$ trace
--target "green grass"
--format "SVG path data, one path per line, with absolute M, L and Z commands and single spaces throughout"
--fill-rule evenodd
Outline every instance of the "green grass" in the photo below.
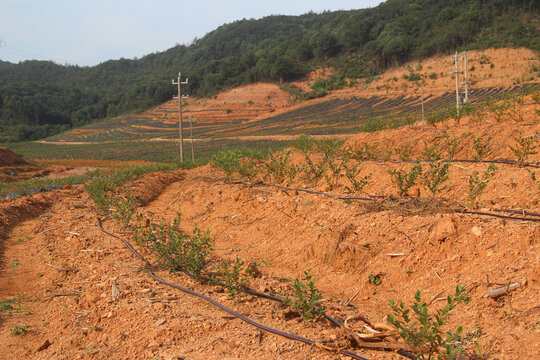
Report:
M 15 182 L 8 182 L 0 181 L 0 198 L 6 197 L 15 198 L 26 195 L 30 195 L 37 192 L 46 191 L 62 188 L 67 185 L 81 184 L 101 174 L 101 171 L 97 170 L 91 171 L 83 175 L 78 175 L 55 179 L 50 179 L 36 178 Z
M 8 144 L 10 148 L 16 153 L 24 158 L 43 159 L 84 159 L 107 160 L 118 160 L 129 161 L 142 160 L 154 162 L 167 163 L 177 162 L 179 158 L 179 144 L 172 142 L 121 141 L 108 143 L 76 145 L 62 145 L 28 142 Z M 255 140 L 245 141 L 226 139 L 219 139 L 206 142 L 198 142 L 194 143 L 196 164 L 203 164 L 209 162 L 214 154 L 221 149 L 236 149 L 247 148 L 265 150 L 278 150 L 291 145 L 293 141 Z M 191 149 L 189 141 L 184 143 L 184 157 L 186 161 L 191 159 Z

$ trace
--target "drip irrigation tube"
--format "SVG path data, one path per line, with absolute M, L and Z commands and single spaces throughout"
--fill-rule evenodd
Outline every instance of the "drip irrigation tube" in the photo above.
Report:
M 524 210 L 505 209 L 493 209 L 493 211 L 498 212 L 503 212 L 519 214 L 525 215 L 532 216 L 540 217 L 540 213 L 531 212 Z
M 540 222 L 540 213 L 529 212 L 521 210 L 505 209 L 495 209 L 492 211 L 501 212 L 506 212 L 510 213 L 519 214 L 529 215 L 530 217 L 523 216 L 519 217 L 499 214 L 487 212 L 482 212 L 465 210 L 459 209 L 453 209 L 455 212 L 464 214 L 481 215 L 513 220 L 520 220 L 527 221 Z M 267 184 L 267 185 L 282 189 L 291 191 L 295 190 L 314 194 L 321 195 L 335 199 L 344 200 L 356 200 L 377 201 L 381 201 L 373 198 L 353 197 L 340 196 L 336 195 L 313 190 L 298 188 L 294 188 L 271 184 Z
M 293 188 L 277 185 L 271 185 L 271 186 L 282 189 L 287 190 L 293 191 L 293 190 L 322 195 L 328 197 L 337 199 L 342 200 L 357 200 L 374 201 L 378 201 L 377 199 L 361 197 L 356 197 L 340 196 L 322 192 L 313 190 L 298 188 Z
M 318 345 L 316 341 L 278 330 L 258 323 L 240 314 L 210 298 L 205 295 L 172 283 L 162 279 L 157 276 L 150 270 L 152 264 L 134 249 L 126 240 L 104 229 L 102 225 L 102 220 L 98 220 L 98 226 L 100 230 L 109 235 L 122 241 L 127 248 L 136 256 L 145 263 L 148 275 L 158 282 L 202 299 L 210 303 L 237 318 L 253 326 L 270 333 L 284 337 L 288 339 L 298 341 L 310 345 Z M 367 360 L 366 358 L 348 351 L 339 349 L 336 352 L 354 359 L 361 360 Z
M 506 219 L 514 220 L 533 221 L 540 222 L 540 217 L 520 217 L 505 215 L 498 214 L 486 212 L 472 211 L 456 209 L 454 211 L 459 213 L 466 214 L 482 215 L 489 216 Z M 515 212 L 520 213 L 522 212 L 515 210 L 511 212 Z

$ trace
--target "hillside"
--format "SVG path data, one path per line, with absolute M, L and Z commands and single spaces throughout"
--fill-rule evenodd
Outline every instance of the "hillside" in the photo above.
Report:
M 57 191 L 0 200 L 0 236 L 4 260 L 0 269 L 0 337 L 0 357 L 7 359 L 109 358 L 211 359 L 215 358 L 306 359 L 342 360 L 354 357 L 336 351 L 347 351 L 367 359 L 405 359 L 398 349 L 419 354 L 426 351 L 423 342 L 413 350 L 388 324 L 392 298 L 408 308 L 420 289 L 421 301 L 431 315 L 444 308 L 457 285 L 466 285 L 469 302 L 458 302 L 441 334 L 464 327 L 460 337 L 445 341 L 451 350 L 464 349 L 459 360 L 536 359 L 539 352 L 540 296 L 540 264 L 537 257 L 540 238 L 540 120 L 540 89 L 529 94 L 495 101 L 473 113 L 431 125 L 400 128 L 353 135 L 347 142 L 299 140 L 294 147 L 266 158 L 242 158 L 235 152 L 224 149 L 212 164 L 191 169 L 180 169 L 125 178 L 136 170 L 95 175 L 86 185 L 70 185 Z M 177 240 L 211 238 L 214 242 L 202 261 L 203 274 L 222 278 L 226 263 L 232 279 L 232 264 L 241 262 L 239 275 L 250 288 L 271 299 L 248 294 L 231 296 L 231 289 L 209 281 L 197 281 L 184 273 L 186 263 L 173 263 L 188 253 L 167 245 L 160 226 L 172 226 L 180 208 L 181 220 Z M 344 328 L 321 318 L 304 322 L 298 311 L 272 297 L 292 296 L 296 278 L 306 283 L 305 271 L 316 277 L 312 285 L 323 294 L 316 302 Z M 287 339 L 243 321 L 204 300 L 158 282 L 146 272 L 214 299 L 257 323 L 314 341 L 308 344 Z M 406 190 L 397 178 L 420 166 L 421 173 Z M 122 242 L 99 229 L 100 218 L 104 229 L 130 243 L 151 265 L 136 257 Z M 103 216 L 104 204 L 112 216 Z
M 190 137 L 190 117 L 193 122 L 193 135 L 196 140 L 207 141 L 217 138 L 227 138 L 250 137 L 254 139 L 293 139 L 300 134 L 319 135 L 349 136 L 359 131 L 373 130 L 368 124 L 376 124 L 379 128 L 396 126 L 421 119 L 422 101 L 420 87 L 424 89 L 424 108 L 428 117 L 455 106 L 455 81 L 448 71 L 450 56 L 438 56 L 418 61 L 414 61 L 385 71 L 369 82 L 362 82 L 329 92 L 325 97 L 309 100 L 298 99 L 275 84 L 261 83 L 242 86 L 223 92 L 212 98 L 190 98 L 183 102 L 183 125 L 186 130 L 186 137 Z M 468 52 L 468 67 L 470 104 L 482 104 L 503 96 L 519 93 L 526 87 L 540 82 L 540 59 L 536 52 L 523 48 L 513 49 L 491 49 Z M 42 142 L 54 144 L 87 144 L 120 141 L 175 141 L 178 137 L 178 100 L 171 100 L 163 104 L 141 113 L 124 115 L 106 122 L 91 124 L 48 138 Z M 324 71 L 315 71 L 303 80 L 291 83 L 298 88 L 308 92 L 316 81 L 334 76 L 329 68 Z M 410 80 L 411 71 L 417 78 Z M 462 84 L 460 91 L 465 91 Z
M 180 45 L 163 52 L 148 55 L 140 59 L 109 61 L 94 67 L 63 66 L 44 61 L 29 61 L 18 64 L 0 62 L 0 137 L 5 141 L 16 141 L 42 138 L 72 127 L 80 126 L 96 120 L 114 116 L 130 111 L 142 111 L 170 99 L 173 90 L 169 80 L 180 71 L 190 78 L 189 92 L 194 95 L 207 96 L 240 85 L 264 81 L 278 82 L 298 79 L 320 66 L 331 67 L 341 80 L 369 78 L 388 68 L 413 59 L 420 60 L 438 53 L 448 53 L 456 50 L 506 46 L 525 46 L 536 51 L 540 50 L 538 26 L 539 7 L 535 0 L 510 1 L 458 0 L 451 3 L 441 0 L 390 0 L 372 9 L 307 14 L 300 16 L 271 16 L 257 20 L 243 20 L 224 25 L 188 45 Z

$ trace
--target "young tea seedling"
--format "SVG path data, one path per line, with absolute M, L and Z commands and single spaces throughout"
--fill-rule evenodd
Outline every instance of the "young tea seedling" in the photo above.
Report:
M 419 162 L 411 168 L 410 173 L 404 170 L 400 170 L 392 169 L 390 172 L 392 182 L 397 189 L 400 196 L 406 195 L 409 189 L 416 184 L 417 179 L 422 173 L 422 166 Z
M 480 136 L 476 137 L 472 134 L 473 142 L 473 148 L 474 152 L 473 156 L 472 156 L 474 160 L 483 160 L 492 153 L 491 136 L 484 140 L 483 136 Z
M 227 260 L 222 260 L 219 265 L 216 266 L 217 274 L 217 280 L 222 281 L 224 284 L 226 291 L 228 292 L 231 299 L 235 299 L 236 297 L 241 291 L 249 286 L 249 282 L 248 278 L 251 274 L 247 269 L 243 270 L 244 261 L 237 257 L 234 262 L 230 262 Z
M 362 170 L 362 168 L 359 163 L 358 163 L 349 168 L 345 163 L 344 165 L 345 175 L 351 184 L 351 187 L 345 186 L 345 190 L 349 192 L 356 193 L 360 192 L 365 185 L 369 184 L 369 180 L 372 175 L 371 173 L 363 177 L 359 177 L 359 175 Z
M 495 165 L 491 164 L 480 177 L 478 171 L 474 171 L 472 175 L 469 178 L 469 198 L 473 207 L 477 207 L 477 199 L 480 194 L 484 191 L 488 184 L 490 180 L 498 169 Z
M 526 162 L 529 156 L 532 155 L 537 154 L 536 149 L 535 141 L 533 136 L 524 137 L 520 131 L 519 133 L 519 137 L 514 137 L 516 143 L 514 147 L 510 146 L 509 147 L 513 152 L 519 164 L 522 165 Z
M 392 313 L 388 314 L 387 321 L 398 329 L 399 335 L 413 348 L 415 353 L 422 359 L 454 359 L 463 349 L 456 343 L 460 340 L 463 329 L 460 325 L 454 332 L 450 331 L 444 332 L 443 327 L 447 324 L 449 317 L 453 315 L 451 312 L 460 302 L 468 302 L 469 299 L 465 285 L 457 285 L 454 295 L 448 295 L 446 306 L 438 311 L 433 315 L 429 314 L 427 304 L 421 300 L 421 292 L 419 289 L 415 295 L 415 302 L 407 309 L 402 301 L 399 305 L 393 300 L 389 301 L 392 309 Z
M 449 171 L 451 163 L 447 162 L 436 161 L 436 162 L 431 163 L 429 168 L 423 175 L 423 183 L 426 188 L 432 192 L 432 196 L 448 187 L 448 185 L 440 186 L 449 179 Z
M 314 321 L 322 315 L 326 308 L 317 304 L 322 297 L 322 292 L 315 287 L 315 279 L 308 271 L 304 271 L 305 276 L 304 281 L 297 279 L 294 280 L 293 285 L 293 294 L 292 298 L 287 295 L 284 296 L 284 302 L 288 305 L 295 311 L 299 313 L 305 321 Z

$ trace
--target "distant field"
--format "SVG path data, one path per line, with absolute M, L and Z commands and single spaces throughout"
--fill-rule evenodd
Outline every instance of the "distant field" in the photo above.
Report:
M 370 130 L 370 122 L 388 123 L 388 126 L 378 126 L 378 128 L 393 127 L 405 124 L 409 121 L 420 119 L 422 99 L 418 96 L 401 96 L 395 97 L 381 96 L 338 98 L 312 104 L 307 103 L 304 107 L 256 121 L 251 121 L 261 114 L 268 113 L 268 109 L 263 109 L 248 105 L 244 108 L 186 108 L 183 123 L 186 139 L 190 134 L 188 117 L 193 116 L 193 137 L 204 139 L 219 137 L 274 135 L 298 135 L 303 134 L 314 135 L 349 134 Z M 55 136 L 45 141 L 55 143 L 70 142 L 91 143 L 100 142 L 137 140 L 155 138 L 171 139 L 178 137 L 178 111 L 173 102 L 169 102 L 158 107 L 137 115 L 128 115 L 104 122 L 96 123 Z M 525 84 L 505 88 L 501 87 L 478 88 L 470 91 L 470 103 L 482 103 L 504 95 L 515 94 L 534 84 Z M 438 96 L 429 95 L 424 98 L 424 104 L 426 115 L 455 105 L 455 92 L 450 91 Z
M 122 141 L 93 144 L 63 145 L 28 142 L 9 144 L 10 148 L 16 153 L 26 159 L 84 159 L 107 160 L 123 160 L 128 161 L 143 160 L 164 163 L 179 161 L 179 145 L 175 142 Z M 211 141 L 199 142 L 194 142 L 195 159 L 196 163 L 204 163 L 209 161 L 214 153 L 223 148 L 232 149 L 243 148 L 243 147 L 263 150 L 270 149 L 277 150 L 291 145 L 293 141 L 255 140 L 244 141 L 225 139 Z M 191 161 L 191 146 L 190 142 L 185 142 L 184 149 L 185 161 Z

